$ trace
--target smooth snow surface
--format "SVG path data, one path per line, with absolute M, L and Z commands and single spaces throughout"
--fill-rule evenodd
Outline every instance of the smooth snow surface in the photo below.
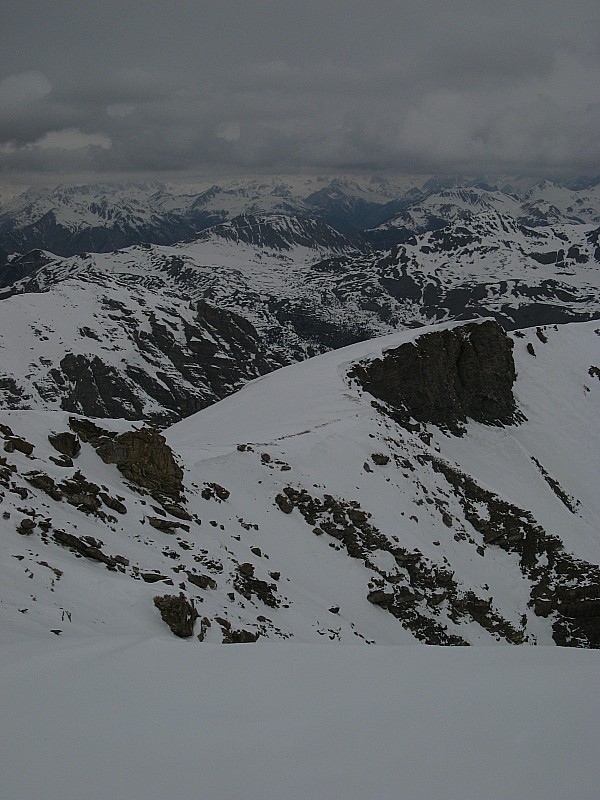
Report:
M 0 757 L 3 800 L 153 800 L 193 798 L 216 800 L 449 800 L 597 800 L 600 775 L 597 747 L 600 715 L 600 676 L 596 652 L 540 648 L 378 648 L 281 645 L 191 647 L 166 637 L 143 639 L 97 637 L 68 642 L 39 640 L 3 648 L 0 700 L 5 739 Z

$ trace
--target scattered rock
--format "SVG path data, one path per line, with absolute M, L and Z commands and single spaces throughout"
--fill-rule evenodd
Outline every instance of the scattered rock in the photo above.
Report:
M 373 453 L 371 456 L 372 461 L 377 465 L 384 466 L 388 464 L 390 460 L 389 456 L 379 453 Z
M 189 533 L 190 526 L 183 524 L 183 523 L 165 519 L 158 517 L 148 516 L 146 519 L 151 526 L 160 531 L 169 534 L 174 534 L 177 530 L 182 529 Z
M 192 515 L 190 514 L 184 509 L 179 505 L 172 503 L 164 503 L 163 506 L 164 510 L 170 515 L 182 520 L 188 521 L 192 521 L 193 519 Z
M 294 506 L 290 500 L 283 494 L 278 494 L 275 499 L 275 502 L 282 512 L 287 514 L 291 514 L 293 510 Z
M 224 501 L 228 499 L 231 493 L 225 488 L 214 482 L 206 482 L 200 495 L 205 499 L 215 499 L 219 501 Z
M 254 577 L 254 566 L 249 563 L 238 564 L 237 573 L 234 578 L 234 586 L 239 593 L 248 600 L 250 600 L 255 597 L 265 604 L 271 607 L 279 607 L 279 602 L 274 593 L 277 587 L 275 583 L 271 584 Z
M 230 629 L 224 633 L 223 640 L 223 644 L 253 643 L 257 641 L 260 635 L 259 631 L 237 630 Z
M 104 563 L 109 569 L 114 570 L 119 566 L 123 567 L 128 565 L 129 561 L 125 558 L 121 556 L 111 556 L 102 552 L 100 548 L 102 544 L 100 541 L 88 536 L 80 538 L 74 535 L 61 530 L 57 530 L 52 535 L 54 541 L 89 559 Z
M 79 469 L 71 478 L 64 480 L 60 483 L 58 488 L 62 491 L 68 503 L 77 507 L 86 513 L 91 513 L 101 517 L 105 515 L 100 511 L 101 503 L 99 496 L 100 492 L 100 486 L 88 481 Z
M 63 493 L 51 477 L 42 472 L 36 471 L 24 474 L 23 476 L 28 483 L 34 487 L 41 490 L 53 499 L 57 501 L 61 501 L 63 497 Z
M 48 459 L 58 466 L 68 468 L 73 467 L 73 461 L 70 457 L 64 456 L 58 457 L 50 455 Z
M 111 496 L 104 492 L 100 492 L 99 497 L 104 504 L 109 508 L 121 514 L 127 513 L 127 508 L 121 501 L 116 498 L 111 497 Z
M 186 574 L 189 582 L 198 587 L 205 590 L 206 589 L 217 590 L 217 585 L 216 581 L 212 578 L 208 576 L 195 574 L 188 571 Z
M 372 604 L 384 607 L 384 608 L 388 606 L 393 602 L 394 598 L 394 593 L 378 589 L 370 592 L 367 596 L 367 600 Z
M 211 621 L 206 617 L 202 617 L 200 624 L 200 632 L 197 636 L 197 638 L 200 642 L 204 641 L 206 634 L 208 630 L 211 626 Z
M 144 582 L 149 583 L 163 582 L 168 585 L 173 585 L 173 581 L 167 576 L 157 573 L 140 572 L 140 576 Z

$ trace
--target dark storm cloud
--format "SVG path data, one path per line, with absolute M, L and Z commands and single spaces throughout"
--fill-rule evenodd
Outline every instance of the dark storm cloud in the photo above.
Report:
M 176 172 L 361 169 L 427 171 L 597 171 L 600 160 L 600 12 L 595 1 L 577 0 L 568 5 L 553 0 L 493 3 L 486 0 L 445 0 L 292 2 L 265 0 L 238 2 L 84 2 L 23 0 L 4 13 L 0 68 L 0 168 L 7 177 L 21 173 L 135 173 Z

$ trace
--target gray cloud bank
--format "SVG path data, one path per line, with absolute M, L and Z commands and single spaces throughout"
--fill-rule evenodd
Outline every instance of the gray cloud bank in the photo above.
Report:
M 336 170 L 344 171 L 600 173 L 600 7 L 594 2 L 453 0 L 373 0 L 370 4 L 361 0 L 208 2 L 146 0 L 89 2 L 20 0 L 4 12 L 0 66 L 0 176 L 6 179 L 83 174 L 135 174 Z

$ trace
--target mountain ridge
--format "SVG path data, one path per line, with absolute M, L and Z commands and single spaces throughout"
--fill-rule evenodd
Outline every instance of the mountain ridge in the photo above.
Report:
M 239 216 L 276 213 L 322 220 L 343 233 L 359 234 L 374 246 L 388 247 L 406 240 L 411 234 L 434 230 L 459 219 L 468 220 L 484 207 L 508 211 L 525 224 L 535 226 L 570 223 L 599 224 L 597 180 L 588 179 L 560 184 L 544 181 L 537 184 L 515 179 L 512 186 L 507 185 L 508 179 L 429 179 L 420 188 L 412 182 L 397 185 L 383 179 L 362 180 L 345 178 L 292 180 L 276 178 L 251 179 L 219 184 L 194 192 L 189 189 L 171 190 L 163 183 L 93 184 L 31 190 L 11 199 L 0 208 L 0 252 L 23 254 L 33 249 L 49 250 L 65 257 L 87 251 L 104 252 L 145 242 L 169 245 Z
M 279 370 L 165 431 L 166 442 L 182 467 L 174 499 L 147 483 L 145 464 L 162 437 L 146 449 L 122 449 L 146 434 L 121 421 L 86 422 L 64 412 L 3 412 L 3 571 L 1 611 L 6 624 L 39 630 L 55 628 L 68 637 L 94 631 L 158 633 L 164 623 L 153 597 L 181 597 L 200 615 L 191 631 L 208 642 L 293 638 L 299 641 L 470 644 L 501 642 L 597 647 L 596 587 L 600 585 L 597 491 L 597 436 L 590 424 L 600 409 L 600 387 L 594 369 L 599 337 L 595 323 L 529 329 L 510 336 L 518 374 L 514 390 L 519 418 L 507 425 L 487 425 L 466 419 L 461 430 L 408 417 L 398 422 L 388 404 L 376 400 L 351 376 L 351 368 L 403 345 L 417 346 L 425 337 L 458 330 L 469 337 L 495 323 L 482 322 L 471 329 L 458 323 L 388 336 Z M 81 452 L 59 457 L 47 434 L 70 431 L 81 439 Z

